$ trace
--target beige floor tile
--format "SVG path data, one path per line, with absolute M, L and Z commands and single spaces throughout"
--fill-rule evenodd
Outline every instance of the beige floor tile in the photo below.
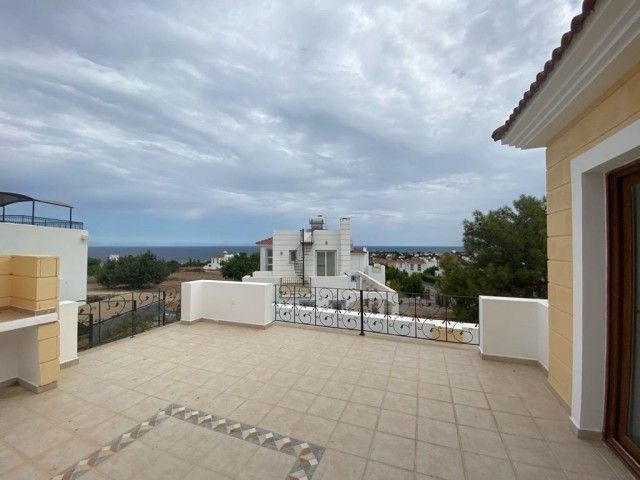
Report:
M 562 466 L 565 471 L 575 473 L 596 475 L 602 478 L 615 478 L 618 477 L 604 459 L 599 455 L 595 449 L 590 446 L 573 444 L 550 443 L 550 448 Z
M 417 381 L 413 380 L 408 380 L 391 377 L 388 382 L 387 389 L 389 391 L 402 394 L 416 396 L 418 392 L 418 386 Z
M 415 441 L 413 440 L 380 432 L 376 432 L 374 436 L 369 459 L 382 463 L 404 469 L 413 470 L 415 459 Z
M 331 376 L 330 380 L 340 382 L 347 383 L 355 385 L 358 384 L 359 379 L 362 374 L 360 371 L 350 370 L 337 370 Z
M 161 455 L 160 451 L 142 442 L 137 441 L 132 443 L 122 450 L 113 455 L 100 464 L 95 468 L 98 473 L 104 474 L 107 478 L 112 479 L 129 480 L 136 474 L 141 471 L 145 471 L 151 465 L 156 462 Z
M 453 404 L 446 402 L 424 398 L 419 398 L 418 403 L 418 415 L 421 416 L 443 421 L 451 422 L 455 422 L 454 409 Z
M 292 456 L 265 448 L 260 448 L 242 469 L 236 479 L 243 480 L 286 479 L 289 472 L 295 460 Z
M 50 476 L 43 471 L 30 464 L 22 464 L 22 465 L 7 471 L 0 475 L 0 480 L 49 480 Z
M 293 386 L 303 375 L 284 371 L 279 371 L 270 378 L 269 383 L 279 386 L 289 388 Z
M 457 388 L 452 388 L 452 394 L 454 403 L 459 404 L 480 408 L 488 409 L 489 405 L 486 400 L 485 395 L 483 392 L 468 390 L 461 389 Z
M 6 443 L 28 456 L 33 457 L 42 453 L 57 445 L 70 440 L 72 436 L 70 432 L 51 422 L 39 416 L 35 416 L 30 419 L 4 432 L 3 438 Z
M 455 404 L 456 421 L 458 424 L 496 431 L 497 428 L 492 411 L 488 410 L 464 405 Z
M 337 423 L 336 421 L 325 418 L 307 414 L 296 422 L 291 431 L 291 436 L 306 441 L 325 446 L 328 442 L 331 434 Z
M 562 470 L 554 470 L 526 464 L 514 463 L 514 466 L 519 480 L 567 480 L 567 478 Z
M 319 394 L 329 397 L 344 400 L 348 400 L 351 396 L 354 389 L 354 385 L 349 383 L 339 382 L 329 380 Z
M 241 405 L 246 401 L 245 398 L 225 393 L 223 393 L 211 399 L 210 406 L 210 413 L 225 417 L 230 415 Z
M 543 438 L 532 417 L 512 414 L 508 413 L 495 411 L 494 416 L 500 431 L 505 433 L 522 436 L 541 439 Z
M 389 378 L 388 376 L 371 373 L 362 373 L 358 380 L 357 385 L 380 390 L 386 390 L 386 386 L 388 382 Z
M 458 426 L 462 448 L 465 451 L 504 459 L 508 458 L 506 451 L 501 438 L 497 432 L 466 426 Z
M 349 424 L 338 422 L 335 427 L 328 443 L 328 447 L 335 450 L 363 457 L 367 456 L 374 431 L 372 430 Z
M 246 400 L 229 415 L 232 419 L 252 425 L 256 425 L 274 408 L 273 405 L 252 400 Z
M 55 474 L 60 473 L 67 468 L 73 465 L 78 461 L 86 457 L 103 446 L 95 442 L 77 438 L 73 438 L 64 442 L 36 457 L 34 459 L 42 470 L 53 476 Z
M 307 413 L 318 416 L 335 420 L 339 419 L 346 406 L 347 402 L 343 400 L 320 396 L 318 396 L 308 410 Z
M 199 466 L 195 466 L 182 478 L 179 480 L 231 480 L 230 478 L 217 473 Z
M 340 419 L 341 422 L 348 423 L 371 429 L 375 428 L 378 421 L 380 410 L 374 407 L 366 405 L 354 403 L 348 403 L 345 408 Z
M 412 438 L 416 438 L 417 416 L 389 410 L 382 410 L 380 413 L 377 429 L 379 431 L 403 437 Z
M 353 391 L 350 400 L 354 402 L 379 408 L 382 404 L 384 397 L 385 393 L 384 391 L 372 388 L 360 386 L 356 386 Z
M 245 398 L 250 398 L 261 388 L 266 384 L 259 381 L 253 380 L 243 379 L 238 381 L 225 390 L 225 393 L 228 394 Z
M 267 383 L 262 387 L 255 392 L 250 398 L 254 400 L 275 405 L 284 397 L 288 390 L 286 387 L 282 387 L 274 385 Z
M 556 470 L 560 469 L 560 465 L 551 451 L 548 444 L 545 441 L 506 434 L 503 434 L 502 437 L 505 445 L 513 462 L 542 467 Z
M 265 429 L 274 431 L 284 435 L 290 435 L 294 425 L 302 418 L 303 414 L 297 411 L 277 406 L 276 405 L 257 425 Z
M 325 380 L 310 376 L 303 376 L 294 384 L 293 388 L 302 391 L 314 394 L 319 394 L 327 380 Z
M 504 460 L 493 457 L 468 453 L 464 453 L 464 466 L 468 480 L 515 480 L 516 478 L 512 465 L 508 460 Z
M 233 478 L 240 473 L 243 468 L 250 460 L 260 447 L 254 444 L 228 436 L 226 436 L 224 440 L 218 443 L 201 461 L 201 465 L 223 475 Z
M 397 411 L 412 415 L 416 415 L 417 411 L 417 397 L 387 391 L 384 396 L 384 399 L 382 403 L 382 409 Z
M 486 396 L 492 410 L 505 412 L 520 415 L 529 415 L 529 412 L 520 398 L 516 397 L 492 394 L 487 393 Z
M 424 417 L 418 417 L 417 431 L 418 439 L 422 441 L 452 448 L 459 448 L 459 444 L 458 433 L 456 425 L 452 423 L 439 421 Z
M 316 398 L 316 395 L 306 392 L 295 390 L 289 390 L 285 395 L 280 401 L 278 405 L 283 407 L 288 408 L 302 412 L 306 412 Z
M 329 449 L 327 449 L 324 454 L 322 459 L 313 477 L 313 480 L 358 480 L 362 479 L 365 470 L 366 462 L 364 458 Z
M 450 480 L 463 480 L 464 476 L 461 454 L 459 450 L 441 446 L 420 442 L 417 443 L 416 460 L 417 472 L 443 479 Z
M 421 382 L 418 387 L 418 395 L 422 397 L 435 400 L 448 402 L 452 402 L 452 397 L 450 387 L 443 385 L 439 385 L 428 383 Z
M 3 474 L 10 470 L 15 468 L 19 466 L 23 463 L 23 459 L 21 455 L 15 450 L 8 445 L 0 441 L 0 474 Z
M 192 465 L 164 451 L 161 455 L 144 470 L 139 470 L 137 474 L 133 476 L 133 479 L 138 480 L 145 480 L 151 478 L 157 480 L 171 480 L 184 477 L 192 468 Z
M 367 464 L 364 478 L 367 480 L 414 480 L 414 475 L 413 471 L 403 470 L 370 460 Z
M 121 414 L 140 422 L 147 419 L 153 415 L 159 410 L 168 406 L 170 402 L 155 397 L 149 396 L 129 408 L 122 411 Z
M 469 374 L 461 374 L 449 373 L 449 382 L 452 387 L 469 390 L 481 391 L 483 390 L 480 381 L 476 377 Z
M 569 425 L 568 419 L 556 420 L 544 419 L 536 418 L 534 421 L 542 435 L 550 442 L 567 443 L 583 443 L 571 429 Z

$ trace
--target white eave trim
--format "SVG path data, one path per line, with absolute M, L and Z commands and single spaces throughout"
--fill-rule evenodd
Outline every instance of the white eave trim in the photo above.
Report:
M 541 88 L 520 114 L 503 139 L 501 143 L 525 149 L 544 147 L 556 135 L 603 94 L 630 69 L 640 61 L 640 0 L 602 0 L 597 3 L 596 9 L 588 18 L 583 29 L 572 43 Z

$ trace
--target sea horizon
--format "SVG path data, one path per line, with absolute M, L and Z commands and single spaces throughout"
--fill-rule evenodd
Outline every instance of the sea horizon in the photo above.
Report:
M 185 262 L 191 259 L 202 261 L 208 261 L 210 257 L 226 252 L 231 253 L 258 253 L 259 247 L 255 245 L 213 245 L 203 246 L 157 245 L 121 246 L 115 245 L 113 246 L 88 246 L 89 256 L 103 260 L 108 259 L 109 255 L 135 255 L 149 251 L 167 261 L 175 260 L 179 262 Z M 356 245 L 365 247 L 371 252 L 387 251 L 408 252 L 425 252 L 442 253 L 452 251 L 462 251 L 462 246 L 433 246 L 401 245 Z

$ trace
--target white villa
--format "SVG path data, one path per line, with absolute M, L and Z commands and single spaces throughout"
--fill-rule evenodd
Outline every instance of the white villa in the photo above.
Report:
M 230 254 L 225 250 L 223 253 L 210 258 L 210 262 L 203 266 L 203 270 L 208 271 L 219 270 L 224 262 L 229 260 L 235 256 L 235 254 Z
M 323 216 L 314 216 L 309 219 L 310 228 L 298 230 L 275 230 L 273 236 L 256 242 L 260 249 L 260 270 L 244 278 L 243 281 L 257 281 L 278 284 L 307 284 L 312 287 L 352 288 L 366 282 L 371 289 L 385 289 L 385 265 L 369 265 L 369 253 L 366 248 L 356 248 L 352 247 L 350 218 L 342 217 L 339 221 L 339 230 L 327 230 Z

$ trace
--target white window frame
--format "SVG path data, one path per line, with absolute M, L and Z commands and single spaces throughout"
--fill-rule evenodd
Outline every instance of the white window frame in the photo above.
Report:
M 265 256 L 266 270 L 267 271 L 273 271 L 273 248 L 266 248 Z
M 317 250 L 315 253 L 316 272 L 316 276 L 336 276 L 337 266 L 337 252 L 334 250 Z M 327 267 L 329 264 L 327 261 L 327 257 L 329 253 L 333 253 L 333 275 L 327 275 Z M 319 267 L 318 258 L 320 254 L 324 255 L 324 272 L 321 273 Z

